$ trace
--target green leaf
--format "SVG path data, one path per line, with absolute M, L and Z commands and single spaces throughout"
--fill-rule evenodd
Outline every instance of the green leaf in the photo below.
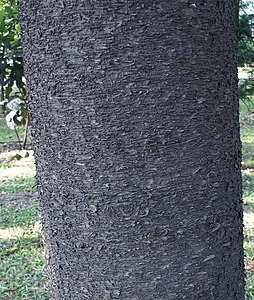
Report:
M 0 30 L 1 32 L 5 32 L 5 12 L 1 10 L 0 11 Z
M 18 32 L 20 32 L 20 25 L 19 24 L 15 24 L 15 30 Z
M 5 92 L 5 98 L 8 99 L 12 91 L 12 84 L 10 84 L 6 87 Z

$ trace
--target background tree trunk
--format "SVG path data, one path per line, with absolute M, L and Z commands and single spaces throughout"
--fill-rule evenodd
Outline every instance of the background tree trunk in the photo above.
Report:
M 30 92 L 30 108 L 34 149 L 36 157 L 38 187 L 41 201 L 43 228 L 47 254 L 50 299 L 129 300 L 213 300 L 243 300 L 243 261 L 239 126 L 238 117 L 236 51 L 236 26 L 237 0 L 188 1 L 184 0 L 88 1 L 74 0 L 52 1 L 21 0 L 20 11 L 27 76 Z

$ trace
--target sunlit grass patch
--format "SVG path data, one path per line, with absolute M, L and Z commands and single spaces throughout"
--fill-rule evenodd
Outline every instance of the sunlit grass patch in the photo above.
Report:
M 249 130 L 245 129 L 242 129 L 241 132 L 241 137 L 242 143 L 254 143 L 254 134 L 253 129 Z M 243 152 L 245 149 L 246 148 L 243 148 Z
M 249 210 L 250 212 L 254 211 L 254 197 L 245 197 L 244 200 L 244 210 L 248 212 Z M 253 221 L 254 223 L 254 220 Z
M 254 229 L 254 208 L 252 205 L 250 209 L 250 206 L 249 209 L 245 207 L 244 221 L 245 227 L 250 227 Z
M 23 176 L 29 174 L 35 174 L 35 166 L 34 162 L 33 151 L 31 150 L 23 150 L 21 151 L 12 151 L 4 152 L 0 153 L 0 168 L 5 170 L 1 170 L 1 175 L 0 173 L 1 178 L 5 177 L 14 176 Z M 9 168 L 13 169 L 11 171 L 5 169 L 11 169 Z
M 35 183 L 35 167 L 33 155 L 33 151 L 12 151 L 0 153 L 0 166 L 1 170 L 0 175 L 0 191 L 6 193 L 12 193 L 33 190 Z

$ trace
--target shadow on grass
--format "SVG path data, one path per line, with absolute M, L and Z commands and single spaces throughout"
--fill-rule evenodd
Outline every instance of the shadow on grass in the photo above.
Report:
M 243 192 L 244 198 L 250 198 L 254 198 L 254 169 L 245 169 L 247 170 L 243 170 L 242 174 L 243 184 Z M 249 200 L 247 199 L 246 199 L 246 201 Z M 245 203 L 247 204 L 249 202 Z M 253 204 L 254 206 L 254 203 Z
M 243 159 L 242 168 L 243 170 L 250 169 L 254 169 L 254 143 L 250 142 L 243 142 L 242 145 L 243 155 Z
M 40 234 L 36 236 L 25 238 L 19 238 L 10 242 L 6 241 L 1 241 L 0 261 L 0 299 L 11 299 L 16 300 L 31 299 L 37 299 L 44 300 L 48 299 L 46 288 L 46 274 L 44 264 L 44 256 Z
M 37 201 L 27 201 L 23 200 L 25 201 L 19 201 L 12 203 L 1 203 L 0 201 L 0 230 L 2 229 L 16 227 L 22 227 L 27 229 L 30 225 L 38 221 L 39 221 L 39 205 Z

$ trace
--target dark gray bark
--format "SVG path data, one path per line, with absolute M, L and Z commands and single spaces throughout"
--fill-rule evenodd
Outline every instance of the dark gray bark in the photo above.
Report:
M 50 299 L 129 300 L 239 300 L 244 299 L 243 288 L 242 208 L 241 201 L 240 150 L 237 90 L 236 45 L 236 24 L 237 0 L 190 1 L 184 0 L 108 1 L 54 0 L 21 0 L 20 11 L 27 76 L 30 92 L 30 109 L 37 169 L 37 177 L 41 203 L 43 227 L 47 254 Z

